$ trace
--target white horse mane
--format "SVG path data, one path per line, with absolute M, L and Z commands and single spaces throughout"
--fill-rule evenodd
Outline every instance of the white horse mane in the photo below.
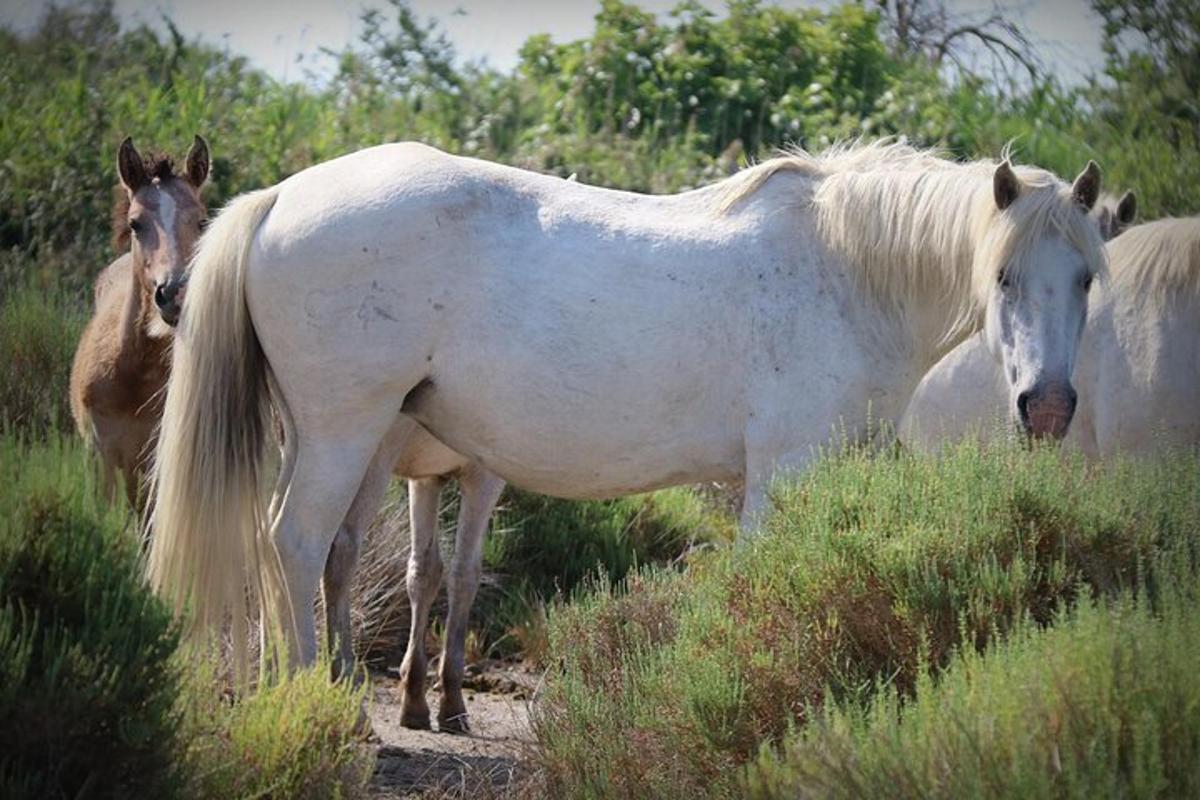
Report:
M 1072 197 L 1071 186 L 1047 171 L 1025 166 L 1014 168 L 1023 187 L 1016 201 L 1001 213 L 995 204 L 992 177 L 998 163 L 990 160 L 961 163 L 950 161 L 935 150 L 922 150 L 900 142 L 882 140 L 870 143 L 853 142 L 836 145 L 817 156 L 795 148 L 728 178 L 729 188 L 718 196 L 718 212 L 725 213 L 761 188 L 771 176 L 784 171 L 800 172 L 815 179 L 811 202 L 825 243 L 852 264 L 861 287 L 885 305 L 903 310 L 910 300 L 936 292 L 945 299 L 951 320 L 943 340 L 950 341 L 979 325 L 979 311 L 1002 267 L 1017 274 L 1026 264 L 1034 243 L 1055 231 L 1081 252 L 1092 275 L 1105 275 L 1106 259 L 1098 229 Z
M 1181 218 L 1166 218 L 1130 228 L 1108 245 L 1110 256 L 1116 266 L 1112 279 L 1121 292 L 1131 292 L 1160 306 L 1181 294 L 1200 295 L 1200 216 Z

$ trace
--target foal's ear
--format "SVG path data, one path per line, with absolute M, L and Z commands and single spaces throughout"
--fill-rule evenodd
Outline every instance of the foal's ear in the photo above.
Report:
M 1086 210 L 1090 212 L 1099 197 L 1101 185 L 1101 170 L 1094 160 L 1089 160 L 1085 168 L 1075 180 L 1072 189 L 1072 197 Z
M 994 197 L 997 207 L 1001 210 L 1008 208 L 1017 198 L 1020 192 L 1020 182 L 1007 159 L 998 165 L 994 173 L 993 180 Z
M 1119 222 L 1125 225 L 1132 224 L 1136 216 L 1137 210 L 1137 203 L 1135 193 L 1131 190 L 1127 190 L 1120 199 L 1116 212 L 1116 216 Z
M 134 193 L 151 182 L 145 171 L 143 159 L 134 147 L 131 137 L 126 137 L 119 147 L 117 163 L 119 177 L 122 184 L 130 193 Z
M 198 189 L 203 185 L 209 174 L 210 162 L 209 148 L 205 140 L 197 134 L 189 151 L 186 158 L 186 171 L 189 182 Z

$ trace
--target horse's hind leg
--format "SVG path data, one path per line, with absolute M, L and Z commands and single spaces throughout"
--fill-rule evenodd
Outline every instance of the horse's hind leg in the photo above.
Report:
M 441 695 L 438 717 L 439 730 L 451 732 L 467 732 L 469 728 L 462 690 L 468 617 L 480 582 L 483 543 L 490 518 L 505 485 L 500 477 L 476 465 L 470 465 L 463 470 L 459 478 L 461 501 L 457 527 L 455 550 L 448 578 L 448 607 L 446 631 L 440 667 Z
M 359 488 L 382 434 L 364 426 L 358 430 L 327 431 L 319 440 L 306 440 L 301 430 L 295 438 L 297 450 L 289 481 L 271 530 L 280 572 L 274 604 L 275 617 L 287 635 L 288 661 L 291 666 L 312 664 L 316 658 L 316 638 L 312 604 L 333 540 Z
M 410 636 L 401 668 L 401 678 L 403 686 L 401 724 L 407 728 L 426 729 L 430 727 L 429 709 L 425 696 L 425 682 L 427 671 L 427 661 L 424 639 L 431 607 L 440 585 L 442 566 L 438 543 L 438 506 L 444 478 L 437 478 L 409 480 L 409 500 L 412 538 L 406 583 L 410 604 Z
M 335 679 L 353 674 L 354 654 L 352 645 L 351 594 L 363 534 L 377 513 L 391 478 L 395 462 L 417 425 L 402 418 L 379 446 L 349 510 L 333 541 L 324 570 L 322 586 L 326 618 L 326 630 L 332 661 L 333 675 Z

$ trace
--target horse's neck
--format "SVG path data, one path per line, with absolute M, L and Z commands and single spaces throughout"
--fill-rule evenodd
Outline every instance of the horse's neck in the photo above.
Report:
M 130 269 L 130 275 L 125 306 L 123 310 L 120 331 L 119 363 L 128 370 L 141 372 L 147 359 L 153 359 L 161 356 L 164 343 L 149 334 L 154 324 L 156 311 L 150 299 L 143 290 L 139 278 L 138 264 L 133 259 Z

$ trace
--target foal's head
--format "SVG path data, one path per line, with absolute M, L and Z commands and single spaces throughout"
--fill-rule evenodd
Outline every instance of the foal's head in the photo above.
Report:
M 186 269 L 191 254 L 207 218 L 206 210 L 200 198 L 200 189 L 209 174 L 210 159 L 207 143 L 197 134 L 187 156 L 185 174 L 175 175 L 171 159 L 161 154 L 143 158 L 128 137 L 120 145 L 117 162 L 121 185 L 114 214 L 114 243 L 119 250 L 130 244 L 139 284 L 146 295 L 151 296 L 164 322 L 173 326 L 178 320 L 183 300 Z

